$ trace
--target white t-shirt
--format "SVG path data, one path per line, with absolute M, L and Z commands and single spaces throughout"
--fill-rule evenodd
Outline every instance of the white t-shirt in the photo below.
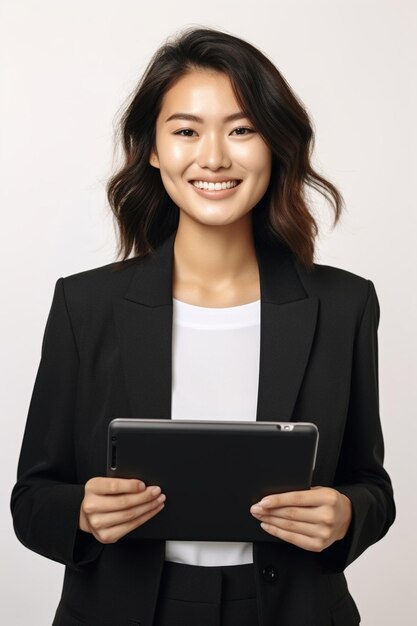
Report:
M 202 307 L 185 303 L 173 298 L 173 329 L 172 348 L 173 352 L 172 395 L 172 419 L 231 420 L 256 421 L 259 372 L 260 340 L 260 300 L 239 306 L 220 308 Z M 253 562 L 253 544 L 241 542 L 216 542 L 166 541 L 166 560 L 187 564 L 205 566 L 237 565 Z

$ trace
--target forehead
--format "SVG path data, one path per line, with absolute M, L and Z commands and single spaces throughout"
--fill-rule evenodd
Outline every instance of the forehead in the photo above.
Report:
M 162 102 L 161 113 L 167 116 L 178 111 L 194 113 L 198 114 L 204 112 L 207 116 L 221 111 L 223 116 L 224 111 L 232 113 L 240 108 L 234 94 L 230 79 L 227 74 L 211 70 L 195 70 L 179 78 L 170 89 L 165 92 Z

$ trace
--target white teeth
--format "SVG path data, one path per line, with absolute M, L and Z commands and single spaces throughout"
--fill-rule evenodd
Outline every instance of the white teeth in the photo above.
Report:
M 217 183 L 202 181 L 192 181 L 192 183 L 195 187 L 212 191 L 215 190 L 219 190 L 228 189 L 237 186 L 238 182 L 236 179 L 231 181 L 223 182 L 222 183 L 218 182 Z

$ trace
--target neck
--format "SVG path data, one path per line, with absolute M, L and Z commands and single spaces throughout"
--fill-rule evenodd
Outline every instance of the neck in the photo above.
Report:
M 195 298 L 210 296 L 235 298 L 239 299 L 239 292 L 256 293 L 259 287 L 258 263 L 254 244 L 251 219 L 250 214 L 243 219 L 233 224 L 223 226 L 206 226 L 190 220 L 185 221 L 180 219 L 174 243 L 173 283 L 175 293 L 194 294 Z

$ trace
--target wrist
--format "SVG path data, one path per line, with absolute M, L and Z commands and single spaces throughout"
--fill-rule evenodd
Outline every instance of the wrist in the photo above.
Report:
M 80 508 L 79 523 L 79 529 L 85 532 L 91 533 L 87 518 L 83 510 L 82 506 L 82 504 Z
M 352 504 L 350 499 L 345 495 L 339 492 L 340 497 L 341 501 L 341 510 L 342 508 L 340 535 L 339 539 L 343 539 L 346 535 L 349 529 L 352 519 Z

